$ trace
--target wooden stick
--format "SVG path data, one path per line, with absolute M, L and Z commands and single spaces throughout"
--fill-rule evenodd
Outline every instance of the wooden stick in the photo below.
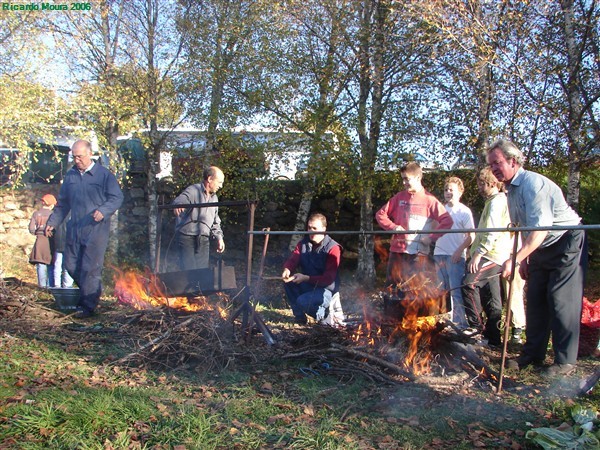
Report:
M 506 304 L 505 324 L 504 335 L 500 366 L 497 389 L 497 394 L 501 394 L 504 374 L 504 369 L 507 351 L 508 339 L 510 328 L 512 314 L 511 307 L 511 299 L 514 288 L 515 270 L 518 270 L 516 266 L 516 256 L 518 249 L 519 234 L 517 230 L 514 234 L 514 238 L 513 251 L 511 257 L 511 272 L 509 278 L 509 286 Z
M 138 351 L 131 353 L 113 362 L 109 363 L 109 365 L 120 364 L 138 355 L 145 350 L 159 343 L 170 336 L 172 332 L 188 325 L 203 316 L 197 315 L 190 318 L 168 330 L 164 333 L 153 339 L 149 342 L 141 347 Z
M 390 369 L 411 381 L 415 381 L 416 377 L 403 369 L 397 365 L 372 355 L 368 353 L 349 348 L 333 343 L 331 345 L 332 349 L 340 350 L 344 351 L 352 355 L 367 359 L 368 360 L 386 368 Z

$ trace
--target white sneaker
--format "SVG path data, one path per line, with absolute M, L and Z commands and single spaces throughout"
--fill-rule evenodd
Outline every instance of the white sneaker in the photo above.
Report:
M 481 334 L 481 332 L 479 329 L 471 327 L 469 327 L 462 331 L 462 332 L 464 335 L 469 337 Z

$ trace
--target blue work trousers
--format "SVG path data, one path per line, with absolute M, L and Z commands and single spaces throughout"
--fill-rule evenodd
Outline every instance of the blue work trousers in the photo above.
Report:
M 80 296 L 78 306 L 85 311 L 93 312 L 99 303 L 102 287 L 101 281 L 105 252 L 108 244 L 110 221 L 104 221 L 88 223 L 82 226 L 68 226 L 67 234 L 68 238 L 64 254 L 64 264 L 67 270 L 80 289 Z

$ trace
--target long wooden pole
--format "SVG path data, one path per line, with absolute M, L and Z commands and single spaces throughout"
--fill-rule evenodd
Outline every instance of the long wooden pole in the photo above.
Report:
M 510 331 L 512 314 L 511 307 L 511 299 L 514 287 L 515 270 L 517 270 L 516 263 L 516 255 L 518 250 L 519 232 L 515 230 L 514 237 L 513 249 L 511 257 L 511 272 L 509 278 L 509 286 L 506 304 L 506 309 L 504 329 L 504 335 L 503 344 L 497 389 L 497 393 L 500 394 L 502 390 L 503 377 L 509 336 Z

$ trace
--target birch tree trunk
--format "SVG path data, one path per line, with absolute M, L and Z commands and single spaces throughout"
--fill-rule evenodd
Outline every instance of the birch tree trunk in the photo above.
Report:
M 579 69 L 581 65 L 581 50 L 576 41 L 574 26 L 574 0 L 561 0 L 561 6 L 563 17 L 564 37 L 567 51 L 568 75 L 565 91 L 568 105 L 568 127 L 567 131 L 568 141 L 568 177 L 567 202 L 577 211 L 579 207 L 580 184 L 581 172 L 580 161 L 582 138 L 581 128 L 582 112 L 581 93 L 579 87 Z

